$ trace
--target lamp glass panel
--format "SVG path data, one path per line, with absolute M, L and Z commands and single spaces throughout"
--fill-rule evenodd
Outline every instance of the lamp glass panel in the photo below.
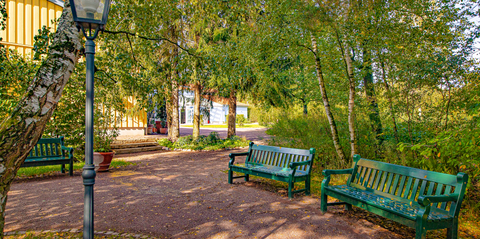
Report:
M 76 0 L 75 2 L 75 6 L 78 18 L 82 18 L 87 19 L 101 21 L 102 19 L 105 6 L 105 1 L 107 0 Z

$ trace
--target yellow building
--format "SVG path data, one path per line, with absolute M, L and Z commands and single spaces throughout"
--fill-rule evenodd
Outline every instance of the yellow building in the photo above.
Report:
M 43 26 L 50 27 L 53 31 L 56 30 L 56 25 L 52 21 L 59 18 L 62 13 L 64 2 L 60 0 L 6 0 L 7 4 L 6 5 L 8 18 L 6 22 L 6 28 L 4 31 L 0 31 L 0 37 L 2 37 L 2 41 L 0 43 L 8 47 L 13 50 L 17 50 L 21 55 L 30 56 L 32 52 L 34 41 L 34 37 Z
M 22 55 L 27 56 L 32 56 L 34 41 L 34 36 L 38 34 L 40 29 L 44 26 L 49 27 L 53 31 L 57 30 L 55 20 L 61 17 L 63 9 L 64 1 L 60 0 L 6 0 L 7 13 L 8 17 L 6 21 L 6 29 L 0 32 L 1 39 L 0 44 L 4 45 L 13 50 L 15 50 Z M 121 134 L 144 134 L 144 129 L 147 125 L 147 116 L 146 112 L 139 112 L 123 116 L 122 122 L 116 122 L 117 127 L 121 130 Z M 126 99 L 127 110 L 133 108 L 135 100 L 131 96 Z

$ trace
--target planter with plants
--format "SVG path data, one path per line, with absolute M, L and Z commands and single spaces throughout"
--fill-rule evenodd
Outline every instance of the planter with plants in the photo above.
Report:
M 95 170 L 100 172 L 104 172 L 109 170 L 110 164 L 113 158 L 114 153 L 111 149 L 111 144 L 119 134 L 117 129 L 96 129 L 94 136 L 94 160 Z
M 167 123 L 166 121 L 160 121 L 160 125 L 161 127 L 159 129 L 159 133 L 162 134 L 167 134 L 168 130 Z

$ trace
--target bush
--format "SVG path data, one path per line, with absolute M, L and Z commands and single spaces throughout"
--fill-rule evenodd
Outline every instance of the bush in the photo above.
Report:
M 157 142 L 161 145 L 169 148 L 180 149 L 205 150 L 218 150 L 228 148 L 234 148 L 248 146 L 249 142 L 245 137 L 241 138 L 242 137 L 235 136 L 229 139 L 220 139 L 218 132 L 211 132 L 208 136 L 200 135 L 195 141 L 191 135 L 179 138 L 174 144 L 167 139 L 162 139 Z
M 246 121 L 246 119 L 243 114 L 240 114 L 236 116 L 236 124 L 238 124 L 240 126 L 244 126 L 244 125 Z
M 174 145 L 170 140 L 166 138 L 163 138 L 157 141 L 160 146 L 163 146 L 169 148 L 173 148 L 174 146 Z

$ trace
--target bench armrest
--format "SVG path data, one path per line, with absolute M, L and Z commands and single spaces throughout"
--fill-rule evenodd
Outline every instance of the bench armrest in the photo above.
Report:
M 336 170 L 326 169 L 322 171 L 322 174 L 326 177 L 331 176 L 329 175 L 342 174 L 351 174 L 353 172 L 353 168 L 349 168 L 351 169 L 344 169 Z
M 69 154 L 69 158 L 73 158 L 73 153 L 74 149 L 70 147 L 62 146 L 61 145 L 61 150 L 67 151 Z
M 246 156 L 250 153 L 248 152 L 244 152 L 240 153 L 230 153 L 229 156 L 230 158 L 229 165 L 233 165 L 235 160 L 235 157 L 238 156 Z
M 455 193 L 447 195 L 428 196 L 423 195 L 418 197 L 417 201 L 421 206 L 425 207 L 429 205 L 431 205 L 431 203 L 448 202 L 453 201 L 457 201 L 459 194 Z
M 311 160 L 307 160 L 307 161 L 296 162 L 292 162 L 289 164 L 289 168 L 294 169 L 299 166 L 309 165 L 311 162 Z
M 326 169 L 322 171 L 322 174 L 325 176 L 322 182 L 322 191 L 323 189 L 323 188 L 328 186 L 330 181 L 330 177 L 331 175 L 340 174 L 350 174 L 353 172 L 353 168 L 349 168 L 351 169 L 344 169 L 336 170 Z

